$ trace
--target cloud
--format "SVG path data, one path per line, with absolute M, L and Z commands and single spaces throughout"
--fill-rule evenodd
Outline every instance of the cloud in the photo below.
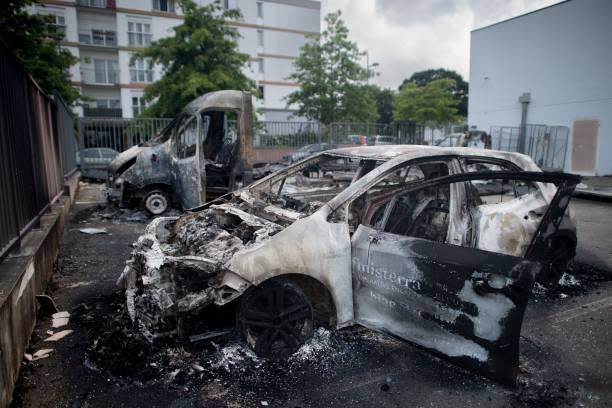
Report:
M 469 51 L 470 31 L 503 20 L 559 2 L 559 0 L 322 0 L 322 15 L 339 9 L 350 31 L 350 38 L 357 43 L 360 49 L 369 51 L 370 62 L 378 62 L 380 75 L 373 81 L 382 86 L 395 88 L 414 72 L 425 69 L 442 67 L 458 71 L 467 80 L 469 76 Z

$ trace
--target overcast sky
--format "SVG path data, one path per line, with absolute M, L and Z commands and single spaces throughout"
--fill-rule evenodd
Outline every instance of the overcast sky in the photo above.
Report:
M 357 43 L 360 49 L 369 51 L 370 61 L 378 61 L 380 76 L 373 81 L 382 86 L 395 88 L 415 71 L 441 67 L 455 70 L 462 74 L 465 80 L 469 80 L 469 49 L 470 31 L 481 27 L 557 3 L 560 0 L 322 0 L 322 16 L 339 8 L 350 31 L 350 38 Z

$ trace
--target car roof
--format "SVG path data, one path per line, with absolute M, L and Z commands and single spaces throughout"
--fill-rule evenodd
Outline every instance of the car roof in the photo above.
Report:
M 529 156 L 519 153 L 464 147 L 447 147 L 420 145 L 384 145 L 380 146 L 361 146 L 340 148 L 326 151 L 325 154 L 347 157 L 363 159 L 387 161 L 396 158 L 401 157 L 406 160 L 410 160 L 429 157 L 433 158 L 439 156 L 488 157 L 510 161 L 518 165 L 525 170 L 530 170 L 539 171 Z
M 188 115 L 193 115 L 205 109 L 211 108 L 226 109 L 241 109 L 243 106 L 243 96 L 250 96 L 250 94 L 246 92 L 235 90 L 223 90 L 208 93 L 200 96 L 188 103 L 183 110 L 181 114 Z

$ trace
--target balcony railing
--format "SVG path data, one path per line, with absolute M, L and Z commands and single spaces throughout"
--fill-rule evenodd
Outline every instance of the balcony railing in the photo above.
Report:
M 115 31 L 111 31 L 101 30 L 91 29 L 93 30 L 79 30 L 79 42 L 82 44 L 99 46 L 108 47 L 117 47 L 117 36 Z
M 82 82 L 87 84 L 104 85 L 115 85 L 119 84 L 119 70 L 108 69 L 104 70 L 100 70 L 81 68 L 81 74 Z
M 84 117 L 99 117 L 114 118 L 118 118 L 122 117 L 122 108 L 96 108 L 84 107 Z
M 77 0 L 76 2 L 78 6 L 81 6 L 97 8 L 115 8 L 115 0 Z

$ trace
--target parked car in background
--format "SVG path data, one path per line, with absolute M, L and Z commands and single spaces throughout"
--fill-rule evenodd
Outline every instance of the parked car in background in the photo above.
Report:
M 376 136 L 372 136 L 367 140 L 371 140 L 373 146 L 374 145 L 392 145 L 397 144 L 396 139 L 397 138 L 393 136 L 383 135 L 374 135 Z
M 105 181 L 107 177 L 107 171 L 109 164 L 120 154 L 116 150 L 109 148 L 86 148 L 77 152 L 77 164 L 80 168 L 81 174 L 84 179 L 100 180 Z
M 302 160 L 315 154 L 333 148 L 327 143 L 322 143 L 320 144 L 312 144 L 304 146 L 300 148 L 295 152 L 290 155 L 284 156 L 283 159 L 290 164 Z
M 491 149 L 491 137 L 486 132 L 477 130 L 471 130 L 466 132 L 451 133 L 446 135 L 439 139 L 434 141 L 432 145 L 443 147 L 471 147 L 485 149 Z
M 433 144 L 440 147 L 459 147 L 463 146 L 463 144 L 465 137 L 465 133 L 450 133 L 437 140 L 435 140 Z

